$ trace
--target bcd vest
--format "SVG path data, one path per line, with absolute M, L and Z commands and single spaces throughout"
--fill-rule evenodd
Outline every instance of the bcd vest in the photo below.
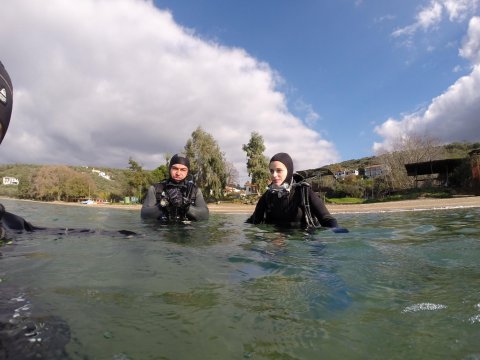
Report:
M 301 214 L 297 211 L 301 211 L 302 215 L 301 217 L 307 228 L 314 228 L 319 226 L 319 221 L 312 213 L 309 198 L 309 192 L 310 184 L 298 178 L 294 178 L 297 182 L 293 182 L 289 188 L 271 188 L 267 190 L 266 199 L 267 206 L 266 211 L 267 218 L 271 213 L 284 214 L 292 220 Z
M 165 180 L 153 185 L 155 190 L 157 205 L 162 212 L 161 219 L 159 220 L 170 222 L 179 222 L 188 220 L 187 213 L 190 205 L 194 205 L 196 200 L 197 186 L 191 181 L 182 182 L 177 184 L 169 180 Z

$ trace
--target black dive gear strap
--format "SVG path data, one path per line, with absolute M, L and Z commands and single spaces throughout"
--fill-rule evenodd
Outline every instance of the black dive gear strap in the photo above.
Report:
M 301 204 L 304 209 L 304 213 L 307 230 L 311 230 L 319 227 L 320 223 L 318 219 L 312 213 L 309 197 L 309 190 L 311 185 L 304 180 L 303 176 L 297 173 L 293 173 L 293 178 L 294 182 L 293 186 L 300 187 L 301 191 Z
M 309 191 L 310 184 L 309 184 L 305 182 L 298 183 L 301 187 L 301 193 L 302 205 L 304 209 L 304 213 L 307 229 L 308 230 L 312 230 L 320 226 L 320 224 L 318 220 L 312 213 L 309 198 Z

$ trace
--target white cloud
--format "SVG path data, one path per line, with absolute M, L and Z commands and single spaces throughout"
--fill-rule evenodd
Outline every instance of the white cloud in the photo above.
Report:
M 405 36 L 409 37 L 414 35 L 419 29 L 426 31 L 436 27 L 443 19 L 444 15 L 448 16 L 448 20 L 453 22 L 455 21 L 460 22 L 465 20 L 470 15 L 474 14 L 478 6 L 479 0 L 432 0 L 428 6 L 421 8 L 415 16 L 415 21 L 411 24 L 396 30 L 391 34 L 395 37 Z
M 442 15 L 442 8 L 441 4 L 435 1 L 432 1 L 429 7 L 421 10 L 416 17 L 417 23 L 421 28 L 426 29 L 430 28 L 430 27 L 434 26 L 440 22 Z
M 422 29 L 426 30 L 436 25 L 441 21 L 442 15 L 442 6 L 437 1 L 432 1 L 429 7 L 421 9 L 416 16 L 416 21 L 412 24 L 400 29 L 395 30 L 392 35 L 395 37 L 402 36 L 410 36 L 414 34 L 418 29 Z
M 100 166 L 127 167 L 130 155 L 150 170 L 164 162 L 164 154 L 181 151 L 191 133 L 199 126 L 214 136 L 230 162 L 234 163 L 241 175 L 245 174 L 245 154 L 240 148 L 249 141 L 252 130 L 264 135 L 268 157 L 279 151 L 290 152 L 298 169 L 310 168 L 337 161 L 338 155 L 332 143 L 325 140 L 288 111 L 284 94 L 278 91 L 279 77 L 268 65 L 253 58 L 246 51 L 203 40 L 192 31 L 176 24 L 171 14 L 156 8 L 151 1 L 135 0 L 89 0 L 77 1 L 51 0 L 44 2 L 33 0 L 17 0 L 4 3 L 0 15 L 0 44 L 2 51 L 2 61 L 9 71 L 14 83 L 14 110 L 9 130 L 1 149 L 1 162 L 86 164 Z
M 478 6 L 479 0 L 443 0 L 443 4 L 448 14 L 450 21 L 462 21 L 466 19 L 468 14 L 474 13 Z
M 478 114 L 480 114 L 480 17 L 474 17 L 470 21 L 467 35 L 459 52 L 461 56 L 472 61 L 472 69 L 470 74 L 461 77 L 441 95 L 433 99 L 426 110 L 403 116 L 402 120 L 389 119 L 379 126 L 375 127 L 375 132 L 384 138 L 383 142 L 374 144 L 374 149 L 377 153 L 390 150 L 394 140 L 403 134 L 413 133 L 437 138 L 443 142 L 466 141 L 480 141 L 480 127 L 478 123 Z
M 459 51 L 459 55 L 469 60 L 475 64 L 480 64 L 480 17 L 473 17 L 470 21 L 467 35 L 463 43 L 462 47 Z

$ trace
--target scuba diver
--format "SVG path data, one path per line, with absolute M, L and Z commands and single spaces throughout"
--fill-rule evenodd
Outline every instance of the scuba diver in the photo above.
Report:
M 11 80 L 9 75 L 0 60 L 0 144 L 2 142 L 8 128 L 11 116 L 12 111 L 13 97 L 13 88 Z M 4 206 L 0 203 L 0 241 L 6 237 L 6 231 L 3 225 L 3 219 L 6 213 Z
M 339 227 L 337 221 L 329 212 L 324 203 L 299 174 L 294 174 L 293 162 L 288 153 L 278 153 L 271 158 L 269 165 L 271 177 L 271 183 L 268 187 L 267 191 L 263 194 L 257 203 L 254 213 L 247 219 L 246 223 L 259 224 L 261 223 L 272 224 L 285 227 L 305 227 L 310 230 L 320 227 L 330 228 L 333 232 L 348 232 L 347 229 Z
M 141 210 L 141 217 L 144 219 L 155 219 L 165 223 L 177 223 L 202 220 L 207 220 L 209 216 L 209 210 L 204 199 L 201 191 L 191 179 L 189 175 L 190 165 L 188 158 L 177 154 L 170 159 L 169 166 L 169 178 L 159 183 L 150 186 L 143 202 Z
M 130 230 L 110 231 L 99 231 L 88 229 L 47 228 L 34 226 L 23 218 L 19 216 L 6 211 L 4 206 L 0 203 L 0 241 L 9 239 L 11 232 L 20 233 L 25 232 L 30 232 L 42 230 L 48 233 L 59 234 L 77 233 L 86 234 L 104 234 L 116 236 L 119 235 L 123 236 L 138 235 Z M 0 143 L 1 143 L 7 131 L 9 125 L 12 112 L 13 96 L 13 88 L 11 78 L 0 60 Z

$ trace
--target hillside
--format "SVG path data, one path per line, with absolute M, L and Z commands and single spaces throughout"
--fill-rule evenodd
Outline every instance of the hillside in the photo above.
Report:
M 445 159 L 466 158 L 471 150 L 480 148 L 480 143 L 470 143 L 466 142 L 464 143 L 453 143 L 441 146 L 443 153 L 443 158 Z M 336 169 L 356 169 L 365 168 L 366 166 L 377 165 L 381 163 L 381 160 L 376 156 L 369 157 L 364 157 L 359 159 L 355 159 L 347 160 L 342 162 L 330 164 L 323 167 L 335 172 Z
M 106 193 L 121 194 L 123 193 L 127 183 L 127 175 L 129 171 L 128 169 L 120 169 L 101 167 L 66 166 L 78 172 L 87 174 L 92 179 L 96 186 L 96 193 Z M 5 164 L 0 166 L 0 178 L 7 177 L 13 177 L 19 179 L 31 179 L 33 176 L 43 165 L 26 164 Z M 15 196 L 17 192 L 17 186 L 6 185 L 0 184 L 0 195 L 7 196 Z M 91 170 L 95 170 L 103 172 L 109 176 L 110 180 L 100 177 L 98 173 Z

